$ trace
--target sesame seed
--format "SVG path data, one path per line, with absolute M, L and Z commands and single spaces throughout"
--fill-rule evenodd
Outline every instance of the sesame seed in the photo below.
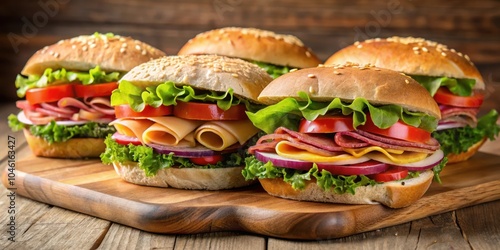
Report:
M 305 52 L 305 53 L 307 57 L 311 57 L 311 53 L 308 51 Z
M 53 51 L 49 51 L 49 53 L 50 55 L 54 55 L 54 52 Z
M 125 53 L 126 49 L 122 47 L 121 49 L 120 47 L 120 52 L 123 53 Z
M 456 53 L 456 50 L 454 49 L 449 50 L 454 53 Z
M 426 52 L 430 52 L 429 51 L 425 46 L 424 48 L 423 46 L 422 51 Z
M 464 55 L 465 58 L 469 61 L 470 61 L 470 59 L 468 55 Z
M 228 44 L 232 46 L 234 46 L 233 41 L 232 40 L 228 40 Z
M 378 68 L 372 68 L 376 71 L 380 71 L 380 69 Z
M 460 52 L 457 53 L 457 54 L 462 57 L 463 57 L 463 54 Z
M 414 47 L 412 48 L 414 51 L 418 51 L 419 49 L 419 47 Z
M 233 77 L 237 78 L 239 75 L 235 73 L 231 74 Z
M 418 50 L 413 52 L 416 54 L 419 55 L 420 53 Z
M 135 47 L 136 50 L 141 50 L 141 46 L 137 45 Z
M 314 86 L 309 86 L 309 90 L 308 88 L 309 93 L 314 94 L 316 92 L 314 88 L 312 87 Z
M 57 43 L 57 44 L 61 44 L 64 43 L 64 40 L 59 40 Z
M 119 41 L 124 42 L 125 40 L 125 38 L 121 37 L 120 36 Z
M 108 48 L 109 46 L 109 44 L 107 43 L 105 43 L 104 48 Z
M 147 54 L 146 50 L 142 50 L 141 55 L 146 55 Z
M 322 68 L 326 66 L 323 64 L 317 64 L 319 65 L 316 67 Z
M 58 58 L 59 57 L 59 53 L 57 52 L 55 52 L 54 55 L 54 57 Z
M 308 77 L 310 78 L 314 78 L 317 77 L 313 74 L 308 74 Z
M 122 48 L 126 48 L 128 45 L 125 43 L 124 42 L 121 46 Z
M 89 45 L 90 48 L 94 48 L 97 46 L 95 45 L 97 44 L 93 43 Z
M 441 54 L 442 56 L 446 56 L 446 53 L 445 52 L 441 52 Z
M 360 48 L 364 47 L 360 44 L 356 46 L 356 47 L 360 49 Z
M 405 83 L 409 84 L 411 82 L 407 79 L 405 79 Z
M 337 71 L 332 72 L 336 75 L 340 75 L 341 73 Z
M 359 40 L 358 42 L 357 40 L 354 44 L 355 46 L 356 44 L 356 46 L 360 44 Z
M 299 70 L 296 68 L 294 68 L 289 71 L 289 72 L 293 72 Z
M 76 49 L 76 45 L 73 44 L 72 47 L 72 49 Z
M 87 51 L 88 47 L 87 49 L 87 46 L 82 46 L 82 50 L 85 51 Z

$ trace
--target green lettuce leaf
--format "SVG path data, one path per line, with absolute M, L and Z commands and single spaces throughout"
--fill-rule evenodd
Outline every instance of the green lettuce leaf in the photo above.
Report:
M 26 125 L 22 123 L 18 120 L 17 115 L 13 114 L 10 114 L 8 117 L 8 125 L 11 129 L 11 130 L 15 132 L 18 131 L 23 130 L 26 126 Z
M 225 156 L 224 159 L 216 164 L 200 165 L 192 163 L 189 159 L 175 156 L 172 154 L 161 154 L 157 153 L 150 147 L 139 145 L 121 145 L 114 141 L 110 134 L 105 140 L 106 150 L 100 155 L 101 161 L 105 164 L 111 164 L 115 162 L 125 163 L 130 162 L 138 162 L 139 167 L 145 172 L 146 176 L 154 176 L 159 170 L 169 168 L 175 166 L 181 168 L 199 168 L 203 169 L 224 168 L 242 166 L 246 152 L 242 150 Z
M 72 138 L 104 138 L 107 136 L 116 132 L 115 128 L 106 124 L 91 122 L 80 125 L 71 126 L 59 125 L 54 121 L 52 121 L 45 125 L 27 125 L 22 123 L 18 120 L 16 115 L 12 114 L 8 116 L 8 122 L 10 127 L 14 131 L 22 130 L 23 128 L 28 127 L 32 135 L 42 138 L 49 143 L 59 142 L 63 142 L 68 140 Z
M 234 96 L 231 88 L 224 92 L 196 90 L 190 86 L 186 85 L 177 86 L 174 82 L 169 81 L 159 84 L 156 86 L 150 86 L 142 88 L 133 84 L 130 82 L 122 79 L 119 84 L 118 89 L 114 90 L 111 96 L 111 105 L 115 106 L 118 105 L 127 104 L 134 110 L 138 112 L 142 111 L 145 107 L 147 105 L 154 107 L 158 107 L 162 105 L 168 106 L 177 104 L 177 101 L 181 101 L 185 102 L 192 101 L 207 102 L 216 103 L 218 107 L 224 110 L 228 110 L 233 105 L 237 105 L 241 103 L 246 105 L 248 110 L 256 110 L 260 109 L 260 105 L 255 105 L 244 99 L 240 99 Z
M 301 171 L 292 169 L 277 167 L 270 162 L 265 163 L 258 160 L 254 156 L 250 156 L 245 159 L 246 167 L 241 171 L 246 180 L 252 180 L 258 178 L 283 178 L 283 180 L 291 185 L 294 189 L 299 190 L 304 189 L 307 182 L 311 180 L 311 177 L 316 178 L 318 186 L 325 190 L 331 190 L 338 194 L 348 193 L 355 194 L 355 189 L 360 186 L 374 185 L 378 182 L 376 182 L 363 175 L 356 176 L 356 175 L 349 176 L 333 175 L 329 172 L 325 170 L 319 171 L 316 164 L 308 171 Z
M 17 75 L 15 84 L 18 89 L 17 94 L 20 98 L 24 97 L 28 89 L 35 88 L 45 87 L 51 85 L 55 85 L 59 83 L 75 82 L 79 82 L 85 85 L 90 85 L 88 84 L 118 81 L 121 76 L 121 73 L 117 72 L 106 73 L 105 71 L 101 70 L 99 66 L 94 67 L 87 72 L 83 72 L 69 71 L 63 68 L 62 69 L 54 70 L 48 67 L 41 76 L 37 75 L 28 75 L 27 77 L 22 75 Z
M 449 153 L 458 154 L 465 152 L 474 144 L 480 141 L 485 137 L 490 138 L 488 139 L 493 140 L 499 135 L 500 127 L 496 122 L 499 116 L 497 110 L 492 110 L 478 119 L 477 127 L 473 128 L 469 126 L 443 130 L 433 132 L 432 136 L 440 142 L 441 148 L 447 156 Z
M 353 115 L 353 127 L 365 124 L 368 112 L 372 120 L 376 126 L 383 129 L 391 126 L 399 120 L 411 126 L 418 127 L 430 132 L 434 131 L 437 126 L 437 118 L 422 113 L 412 112 L 405 110 L 400 106 L 394 105 L 372 106 L 365 98 L 357 98 L 350 104 L 342 102 L 338 97 L 329 102 L 316 102 L 311 100 L 307 94 L 303 92 L 299 92 L 299 96 L 303 101 L 299 101 L 293 98 L 286 98 L 276 104 L 264 108 L 256 112 L 247 112 L 247 115 L 256 127 L 268 133 L 272 133 L 278 127 L 283 126 L 296 131 L 300 120 L 303 117 L 308 120 L 313 120 L 320 116 L 328 113 L 337 112 L 346 115 Z
M 290 69 L 288 66 L 284 66 L 276 65 L 268 63 L 257 61 L 253 61 L 251 62 L 257 65 L 261 68 L 265 70 L 273 79 L 275 79 L 280 76 L 284 74 L 289 73 Z
M 472 96 L 472 90 L 476 82 L 475 79 L 460 79 L 445 77 L 437 77 L 417 75 L 412 75 L 411 77 L 418 82 L 423 86 L 430 92 L 433 97 L 437 91 L 439 87 L 443 86 L 448 88 L 453 94 L 461 96 Z

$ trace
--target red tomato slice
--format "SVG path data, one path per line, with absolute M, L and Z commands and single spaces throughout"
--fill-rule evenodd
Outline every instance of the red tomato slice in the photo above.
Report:
M 121 105 L 119 105 L 114 107 L 115 111 L 115 114 L 116 118 L 133 117 L 153 117 L 166 116 L 172 114 L 172 110 L 173 110 L 172 106 L 163 106 L 163 105 L 157 108 L 152 107 L 146 105 L 143 111 L 139 112 L 134 111 L 129 105 L 125 104 Z
M 348 116 L 343 116 L 339 115 L 337 116 L 321 116 L 312 121 L 306 119 L 302 119 L 299 126 L 299 132 L 304 133 L 332 133 L 346 131 L 354 131 L 352 117 Z
M 215 164 L 223 159 L 221 155 L 214 155 L 212 156 L 201 157 L 195 158 L 189 158 L 194 164 L 201 165 Z
M 373 122 L 369 116 L 367 116 L 367 120 L 365 124 L 358 127 L 358 129 L 376 134 L 394 138 L 409 141 L 416 142 L 425 143 L 429 141 L 431 137 L 431 133 L 425 130 L 415 127 L 406 124 L 400 121 L 397 122 L 389 128 L 385 129 L 378 128 Z
M 52 102 L 57 101 L 65 97 L 73 97 L 74 93 L 73 84 L 62 84 L 64 85 L 46 86 L 48 87 L 28 89 L 26 92 L 26 99 L 30 105 L 47 102 Z
M 108 83 L 93 84 L 89 85 L 77 84 L 74 85 L 76 97 L 82 98 L 89 97 L 99 97 L 110 96 L 113 90 L 117 88 L 118 84 L 115 82 L 112 82 Z
M 444 87 L 440 87 L 434 96 L 435 101 L 440 104 L 451 105 L 449 106 L 466 107 L 480 107 L 482 104 L 484 99 L 484 95 L 478 91 L 473 92 L 472 96 L 462 96 L 454 95 L 448 88 Z
M 127 145 L 131 144 L 136 145 L 142 145 L 141 141 L 138 138 L 124 135 L 123 134 L 115 133 L 112 135 L 112 139 L 119 144 L 123 145 Z
M 368 177 L 378 182 L 387 182 L 396 180 L 400 180 L 404 178 L 408 175 L 408 171 L 406 168 L 400 167 L 395 167 L 393 166 L 386 171 L 381 173 L 370 175 Z
M 195 120 L 239 120 L 248 119 L 245 112 L 246 110 L 246 106 L 241 104 L 233 106 L 227 110 L 223 110 L 219 108 L 216 104 L 200 103 L 196 102 L 177 102 L 177 105 L 175 106 L 173 111 L 175 116 L 186 119 Z

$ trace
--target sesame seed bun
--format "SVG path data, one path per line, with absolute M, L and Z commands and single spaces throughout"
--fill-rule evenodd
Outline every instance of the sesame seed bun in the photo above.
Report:
M 143 170 L 135 162 L 121 163 L 115 162 L 113 165 L 116 172 L 122 179 L 128 182 L 140 185 L 160 187 L 171 187 L 181 189 L 204 190 L 219 190 L 237 188 L 247 186 L 257 182 L 255 181 L 246 181 L 244 177 L 240 174 L 244 167 L 214 168 L 216 169 L 180 168 L 172 167 L 159 170 L 157 174 L 153 176 L 146 176 Z
M 317 56 L 296 37 L 291 35 L 285 35 L 279 34 L 269 31 L 252 28 L 228 27 L 212 30 L 202 33 L 191 39 L 182 47 L 178 53 L 179 55 L 194 54 L 214 54 L 251 60 L 274 64 L 276 65 L 287 66 L 298 68 L 314 67 L 321 63 Z
M 284 182 L 282 178 L 270 178 L 258 179 L 265 190 L 271 195 L 283 198 L 304 201 L 310 201 L 334 203 L 353 204 L 375 204 L 380 203 L 392 208 L 399 208 L 406 207 L 412 204 L 422 197 L 428 189 L 432 181 L 433 173 L 430 169 L 421 173 L 419 177 L 408 179 L 388 182 L 371 186 L 363 186 L 357 187 L 354 195 L 349 193 L 337 194 L 330 190 L 325 191 L 317 185 L 314 178 L 306 183 L 306 187 L 302 190 L 296 190 L 288 183 Z
M 30 133 L 28 129 L 24 129 L 23 132 L 29 146 L 32 152 L 36 156 L 54 158 L 71 158 L 75 159 L 80 158 L 97 158 L 105 149 L 104 139 L 100 138 L 73 138 L 68 140 L 64 142 L 60 142 L 48 143 L 47 141 L 40 137 L 35 136 Z
M 92 68 L 98 66 L 105 71 L 113 71 L 124 72 L 128 71 L 137 65 L 158 57 L 165 56 L 165 53 L 147 44 L 129 37 L 124 37 L 116 35 L 110 36 L 96 34 L 94 35 L 84 35 L 60 41 L 54 44 L 45 47 L 34 54 L 27 62 L 21 73 L 25 75 L 40 75 L 48 68 L 57 69 L 64 68 L 68 70 L 81 71 L 87 71 Z
M 216 91 L 224 92 L 231 88 L 234 90 L 234 95 L 256 102 L 259 94 L 272 79 L 264 70 L 253 64 L 240 59 L 214 55 L 185 55 L 181 56 L 170 56 L 164 57 L 147 62 L 136 67 L 123 76 L 122 80 L 126 80 L 138 86 L 153 86 L 167 81 L 171 81 L 177 84 L 184 85 L 189 85 L 195 88 Z
M 390 69 L 412 75 L 418 75 L 442 77 L 443 76 L 457 78 L 468 78 L 476 80 L 475 89 L 485 89 L 484 81 L 479 71 L 470 60 L 468 56 L 449 48 L 445 45 L 441 44 L 421 38 L 405 37 L 391 37 L 386 39 L 372 39 L 356 43 L 341 50 L 332 55 L 326 60 L 325 64 L 336 64 L 348 62 L 363 64 L 371 64 L 378 67 Z
M 339 98 L 344 101 L 351 102 L 357 97 L 361 97 L 376 105 L 395 104 L 411 111 L 422 112 L 440 119 L 441 116 L 439 108 L 434 100 L 429 94 L 427 90 L 410 77 L 392 70 L 378 68 L 371 66 L 360 66 L 357 64 L 345 64 L 343 65 L 325 66 L 298 70 L 284 75 L 274 80 L 263 90 L 259 96 L 259 101 L 269 105 L 276 103 L 287 97 L 291 97 L 299 99 L 298 92 L 302 91 L 308 94 L 311 100 L 316 101 L 330 101 L 334 98 Z

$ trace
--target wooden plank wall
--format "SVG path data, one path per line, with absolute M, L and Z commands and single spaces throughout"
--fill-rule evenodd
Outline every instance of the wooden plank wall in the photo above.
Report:
M 257 27 L 298 36 L 324 60 L 331 54 L 343 47 L 356 41 L 374 37 L 386 37 L 394 35 L 423 37 L 438 41 L 469 55 L 481 71 L 488 84 L 491 94 L 495 88 L 500 91 L 500 1 L 494 0 L 474 1 L 394 0 L 382 1 L 360 0 L 338 1 L 316 0 L 277 0 L 273 1 L 263 0 L 250 1 L 236 0 L 186 0 L 182 1 L 168 0 L 44 0 L 22 1 L 9 0 L 0 2 L 0 66 L 1 82 L 5 87 L 0 93 L 0 101 L 11 101 L 16 99 L 14 83 L 15 77 L 31 54 L 46 45 L 54 43 L 61 39 L 76 36 L 80 34 L 91 34 L 97 31 L 133 36 L 165 51 L 169 54 L 175 54 L 188 39 L 205 30 L 227 26 Z

